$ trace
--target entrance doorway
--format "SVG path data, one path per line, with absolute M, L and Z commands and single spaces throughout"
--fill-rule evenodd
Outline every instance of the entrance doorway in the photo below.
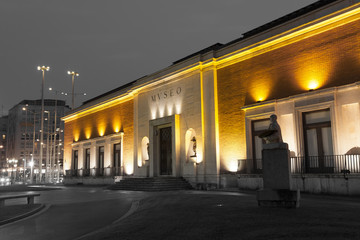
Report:
M 172 175 L 172 131 L 171 127 L 166 127 L 158 129 L 160 130 L 159 135 L 160 159 L 160 175 Z
M 169 176 L 180 176 L 181 169 L 180 162 L 180 115 L 173 115 L 157 119 L 150 120 L 149 125 L 149 152 L 148 164 L 144 165 L 148 168 L 148 177 Z

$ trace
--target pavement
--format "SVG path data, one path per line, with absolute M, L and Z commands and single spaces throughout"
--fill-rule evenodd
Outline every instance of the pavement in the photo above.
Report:
M 253 239 L 257 240 L 272 239 L 360 239 L 360 198 L 353 197 L 301 194 L 300 209 L 261 208 L 257 206 L 255 192 L 223 191 L 178 191 L 149 193 L 145 192 L 121 191 L 110 191 L 97 187 L 72 187 L 57 191 L 42 192 L 42 203 L 51 207 L 21 221 L 8 224 L 0 227 L 0 239 L 123 239 Z

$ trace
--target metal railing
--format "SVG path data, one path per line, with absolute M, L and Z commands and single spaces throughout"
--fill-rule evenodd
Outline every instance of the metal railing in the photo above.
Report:
M 294 174 L 312 174 L 310 173 L 319 174 L 343 174 L 360 173 L 360 155 L 327 155 L 325 156 L 310 156 L 292 157 L 290 158 L 291 164 L 291 173 Z M 257 174 L 262 173 L 262 159 L 242 159 L 238 161 L 238 173 L 242 174 L 243 173 Z
M 331 173 L 337 174 L 341 173 L 345 174 L 356 173 L 360 173 L 360 155 L 329 155 L 325 156 L 319 156 L 297 157 L 291 157 L 291 172 L 295 174 L 306 173 L 316 173 L 333 174 Z

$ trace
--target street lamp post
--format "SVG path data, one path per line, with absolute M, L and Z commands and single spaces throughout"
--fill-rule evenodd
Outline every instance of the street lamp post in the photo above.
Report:
M 75 106 L 74 91 L 74 78 L 75 76 L 79 76 L 79 73 L 78 73 L 74 71 L 68 71 L 67 73 L 70 75 L 72 75 L 72 108 L 73 110 Z
M 39 66 L 36 68 L 40 71 L 42 71 L 42 78 L 41 97 L 41 123 L 40 146 L 40 158 L 39 163 L 40 175 L 40 182 L 41 184 L 42 176 L 42 170 L 43 152 L 43 132 L 44 110 L 44 91 L 45 75 L 45 71 L 49 71 L 50 67 L 46 66 Z
M 53 153 L 53 162 L 54 160 L 56 164 L 57 174 L 57 184 L 59 181 L 60 170 L 59 165 L 59 160 L 57 160 L 59 154 L 58 154 L 56 146 L 57 132 L 58 131 L 60 131 L 60 127 L 58 130 L 57 125 L 57 103 L 58 95 L 60 92 L 56 90 L 54 90 L 56 96 L 55 101 L 54 126 L 54 130 Z M 67 95 L 67 93 L 61 92 L 61 94 L 63 94 Z M 53 89 L 51 88 L 48 89 L 51 91 L 53 91 Z M 53 166 L 54 166 L 52 163 L 51 167 L 53 170 Z M 58 150 L 59 152 L 61 151 L 59 150 Z M 59 135 L 60 137 L 60 132 Z

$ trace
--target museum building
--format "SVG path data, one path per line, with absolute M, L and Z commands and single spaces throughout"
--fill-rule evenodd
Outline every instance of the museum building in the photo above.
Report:
M 226 44 L 218 43 L 175 62 L 171 66 L 136 80 L 85 102 L 62 118 L 65 122 L 64 155 L 65 183 L 110 183 L 125 177 L 183 177 L 195 186 L 199 184 L 216 188 L 227 186 L 255 189 L 262 186 L 261 169 L 262 140 L 257 136 L 269 127 L 269 115 L 276 114 L 281 127 L 283 140 L 288 143 L 291 154 L 291 168 L 294 189 L 298 188 L 303 191 L 351 194 L 360 194 L 360 136 L 360 0 L 322 0 L 276 20 L 245 33 L 242 37 Z

